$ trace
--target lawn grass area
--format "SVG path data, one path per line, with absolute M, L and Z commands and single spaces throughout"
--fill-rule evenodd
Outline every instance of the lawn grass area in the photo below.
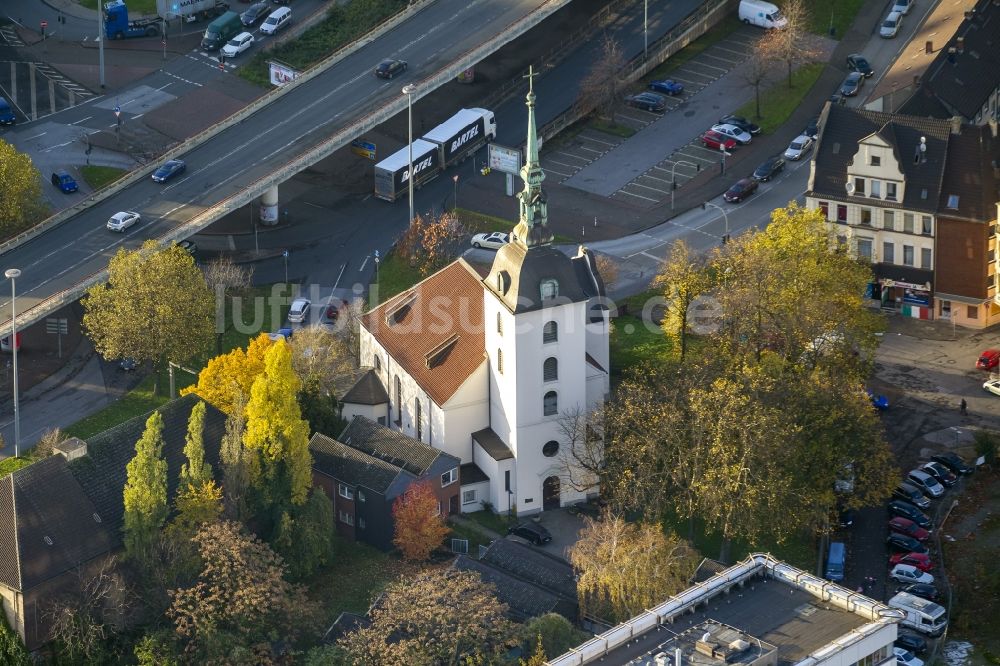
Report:
M 34 459 L 29 457 L 10 457 L 0 461 L 0 478 L 4 477 L 13 472 L 34 463 Z
M 103 166 L 88 165 L 80 167 L 81 175 L 88 185 L 95 191 L 104 187 L 117 180 L 127 173 L 126 170 L 113 167 Z
M 506 534 L 508 527 L 515 522 L 506 517 L 484 509 L 484 510 L 463 514 L 464 517 L 477 523 L 486 528 L 502 535 Z
M 834 30 L 833 38 L 840 40 L 852 22 L 860 8 L 864 4 L 864 0 L 838 0 L 834 3 L 827 0 L 805 0 L 809 13 L 808 29 L 813 33 L 830 37 L 831 20 Z
M 738 109 L 734 114 L 753 119 L 761 128 L 762 133 L 771 133 L 781 126 L 799 106 L 824 69 L 826 63 L 808 63 L 792 73 L 792 88 L 788 87 L 786 78 L 772 87 L 761 92 L 761 118 L 756 117 L 756 102 L 752 100 Z
M 337 537 L 334 541 L 334 550 L 330 565 L 324 568 L 305 583 L 310 595 L 322 604 L 328 622 L 332 622 L 343 612 L 365 614 L 376 596 L 390 583 L 402 575 L 413 574 L 423 566 L 410 564 L 361 542 L 353 542 Z
M 590 120 L 589 125 L 592 129 L 611 135 L 627 139 L 633 136 L 637 132 L 633 128 L 608 121 L 607 119 L 594 117 Z
M 713 45 L 721 41 L 742 25 L 738 17 L 738 13 L 734 10 L 732 14 L 728 16 L 710 29 L 700 37 L 670 57 L 663 63 L 650 72 L 643 80 L 643 88 L 646 82 L 663 78 Z
M 812 571 L 816 564 L 816 543 L 810 534 L 800 534 L 782 545 L 769 540 L 754 545 L 741 540 L 733 541 L 730 547 L 729 565 L 754 552 L 768 552 L 778 558 L 806 571 Z M 721 533 L 706 532 L 703 520 L 696 519 L 692 521 L 681 519 L 674 515 L 668 515 L 663 518 L 663 526 L 685 539 L 690 539 L 695 547 L 703 556 L 714 559 L 719 558 L 722 541 Z
M 377 280 L 371 285 L 370 300 L 369 305 L 373 307 L 408 289 L 422 279 L 418 269 L 410 266 L 408 261 L 400 256 L 397 252 L 393 251 L 386 255 L 379 264 L 377 271 Z
M 449 522 L 448 525 L 451 531 L 444 541 L 444 547 L 447 551 L 451 549 L 451 539 L 467 539 L 469 543 L 468 546 L 468 554 L 474 558 L 478 558 L 479 546 L 487 546 L 494 540 L 484 532 L 465 524 L 460 524 Z
M 267 61 L 278 60 L 301 72 L 306 70 L 342 47 L 364 35 L 377 25 L 406 7 L 406 0 L 353 0 L 344 6 L 336 5 L 330 8 L 325 19 L 296 38 L 270 51 L 257 53 L 248 64 L 238 70 L 240 76 L 262 87 L 270 87 Z
M 613 375 L 620 375 L 627 369 L 641 365 L 660 364 L 671 356 L 672 344 L 662 331 L 657 328 L 652 328 L 643 322 L 641 317 L 629 314 L 620 316 L 614 319 L 610 339 L 610 349 L 611 371 Z
M 135 388 L 101 410 L 74 424 L 65 429 L 66 434 L 84 439 L 158 408 L 170 401 L 168 373 L 164 370 L 161 374 L 159 391 L 154 395 L 153 390 L 156 373 L 150 373 Z M 252 290 L 243 300 L 242 314 L 248 324 L 256 321 L 254 313 L 259 308 L 263 308 L 262 324 L 250 330 L 239 330 L 233 325 L 232 308 L 227 303 L 227 329 L 222 338 L 222 352 L 228 352 L 238 346 L 245 348 L 251 338 L 263 331 L 276 331 L 284 320 L 290 303 L 289 292 L 283 289 L 276 290 L 272 296 L 272 287 L 260 287 Z M 197 377 L 178 369 L 175 373 L 175 387 L 178 392 L 196 382 Z M 190 368 L 200 370 L 215 353 L 214 347 L 210 352 L 188 364 Z
M 250 340 L 261 332 L 273 332 L 278 330 L 283 324 L 292 300 L 292 291 L 279 285 L 255 287 L 238 301 L 239 307 L 234 314 L 233 303 L 226 302 L 225 325 L 226 329 L 222 337 L 222 350 L 227 352 L 237 347 L 246 348 Z M 243 324 L 237 327 L 237 319 L 242 320 Z
M 129 10 L 129 16 L 130 20 L 143 15 L 156 15 L 156 0 L 128 0 L 126 4 Z M 78 0 L 81 7 L 97 11 L 98 4 L 103 4 L 108 0 Z

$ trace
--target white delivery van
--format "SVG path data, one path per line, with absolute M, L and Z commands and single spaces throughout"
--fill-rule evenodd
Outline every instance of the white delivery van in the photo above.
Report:
M 776 5 L 760 0 L 741 0 L 739 7 L 739 18 L 745 23 L 754 25 L 765 28 L 784 28 L 787 24 L 787 19 L 781 15 L 780 9 Z
M 891 608 L 901 611 L 906 615 L 900 624 L 933 637 L 940 636 L 947 626 L 948 620 L 945 608 L 940 605 L 909 593 L 901 592 L 891 598 L 887 605 Z

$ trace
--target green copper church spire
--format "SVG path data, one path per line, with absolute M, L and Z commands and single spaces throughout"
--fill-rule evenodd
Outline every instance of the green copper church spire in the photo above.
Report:
M 537 134 L 535 116 L 535 94 L 533 88 L 534 72 L 532 67 L 526 77 L 529 81 L 529 89 L 526 99 L 528 110 L 528 120 L 526 148 L 526 161 L 520 172 L 525 187 L 519 194 L 519 221 L 514 230 L 514 240 L 528 248 L 552 242 L 552 235 L 547 227 L 547 201 L 542 185 L 545 175 L 539 162 L 538 149 L 539 145 Z

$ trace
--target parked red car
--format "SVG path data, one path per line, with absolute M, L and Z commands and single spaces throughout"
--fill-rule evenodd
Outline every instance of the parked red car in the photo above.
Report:
M 907 564 L 915 567 L 925 572 L 928 572 L 934 567 L 929 554 L 913 553 L 898 553 L 890 556 L 890 567 L 900 564 Z
M 716 150 L 720 150 L 720 146 L 724 146 L 725 150 L 732 150 L 737 144 L 736 140 L 721 134 L 712 130 L 707 130 L 700 138 L 705 147 Z
M 890 531 L 914 538 L 919 541 L 924 542 L 929 538 L 930 534 L 926 529 L 922 528 L 912 521 L 902 517 L 893 517 L 888 524 Z
M 1000 364 L 1000 349 L 988 349 L 981 353 L 976 363 L 976 368 L 984 370 L 991 370 L 998 367 Z

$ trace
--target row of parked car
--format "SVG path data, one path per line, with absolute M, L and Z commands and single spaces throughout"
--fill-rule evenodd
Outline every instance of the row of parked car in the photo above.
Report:
M 948 489 L 956 484 L 959 476 L 971 474 L 974 469 L 952 451 L 933 455 L 930 461 L 907 473 L 905 480 L 897 486 L 888 505 L 889 515 L 887 545 L 889 550 L 890 580 L 902 584 L 896 593 L 904 593 L 932 602 L 940 602 L 941 592 L 935 584 L 935 578 L 930 572 L 935 565 L 927 544 L 933 532 L 933 520 L 923 511 L 931 506 L 931 501 L 942 497 Z M 926 640 L 919 635 L 901 632 L 896 641 L 896 647 L 910 653 L 896 658 L 912 666 L 919 666 L 913 653 L 923 653 L 927 648 Z

